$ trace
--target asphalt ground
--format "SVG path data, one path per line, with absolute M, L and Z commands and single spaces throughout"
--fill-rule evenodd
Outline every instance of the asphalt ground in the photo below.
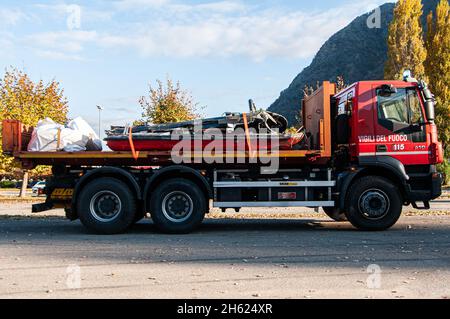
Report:
M 450 298 L 450 216 L 447 202 L 434 203 L 432 212 L 420 212 L 407 209 L 398 224 L 387 232 L 358 232 L 348 223 L 335 223 L 322 214 L 313 211 L 288 208 L 267 210 L 249 209 L 239 214 L 215 212 L 207 218 L 199 230 L 190 235 L 164 235 L 159 233 L 150 220 L 142 221 L 124 235 L 102 236 L 89 234 L 78 221 L 70 222 L 64 219 L 62 211 L 55 210 L 43 215 L 29 214 L 30 203 L 0 203 L 0 298 L 228 298 Z

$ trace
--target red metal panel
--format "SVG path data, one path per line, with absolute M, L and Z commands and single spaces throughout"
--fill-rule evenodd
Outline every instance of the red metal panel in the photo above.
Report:
M 2 120 L 2 149 L 5 154 L 13 154 L 13 153 L 21 150 L 22 146 L 22 125 L 20 121 L 12 120 Z
M 16 120 L 3 120 L 1 130 L 2 128 L 2 149 L 5 154 L 12 155 L 22 151 L 26 151 L 29 142 L 32 134 L 33 128 L 28 126 L 23 125 L 20 121 Z

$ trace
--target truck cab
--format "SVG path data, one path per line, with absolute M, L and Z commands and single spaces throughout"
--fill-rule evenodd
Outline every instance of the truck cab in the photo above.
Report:
M 378 170 L 378 174 L 384 174 L 386 178 L 395 179 L 401 186 L 401 190 L 404 194 L 405 203 L 418 207 L 417 203 L 423 202 L 423 208 L 429 208 L 429 201 L 440 196 L 442 180 L 441 176 L 436 169 L 436 165 L 443 162 L 443 153 L 442 146 L 438 139 L 434 115 L 434 100 L 425 83 L 405 78 L 405 81 L 364 81 L 355 83 L 335 96 L 335 108 L 337 132 L 343 140 L 337 147 L 348 151 L 349 162 L 360 171 Z

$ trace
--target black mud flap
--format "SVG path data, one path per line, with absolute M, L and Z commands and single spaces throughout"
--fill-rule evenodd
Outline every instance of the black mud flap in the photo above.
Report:
M 32 213 L 38 213 L 50 210 L 52 210 L 54 206 L 52 203 L 41 203 L 39 204 L 33 204 L 32 207 Z

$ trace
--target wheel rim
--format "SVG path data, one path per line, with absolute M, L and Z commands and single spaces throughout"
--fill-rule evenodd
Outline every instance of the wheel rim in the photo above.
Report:
M 389 198 L 386 193 L 378 189 L 371 189 L 364 192 L 360 197 L 358 203 L 359 209 L 365 218 L 372 220 L 378 220 L 384 218 L 388 214 L 390 207 L 390 202 Z
M 193 202 L 190 196 L 184 192 L 180 191 L 175 191 L 166 195 L 163 200 L 162 205 L 162 211 L 165 217 L 172 222 L 177 223 L 181 223 L 189 219 L 193 212 Z
M 122 204 L 120 199 L 118 195 L 111 191 L 102 191 L 95 194 L 92 198 L 90 202 L 90 211 L 92 216 L 97 220 L 101 222 L 109 222 L 114 220 L 118 217 L 120 213 L 122 208 Z

